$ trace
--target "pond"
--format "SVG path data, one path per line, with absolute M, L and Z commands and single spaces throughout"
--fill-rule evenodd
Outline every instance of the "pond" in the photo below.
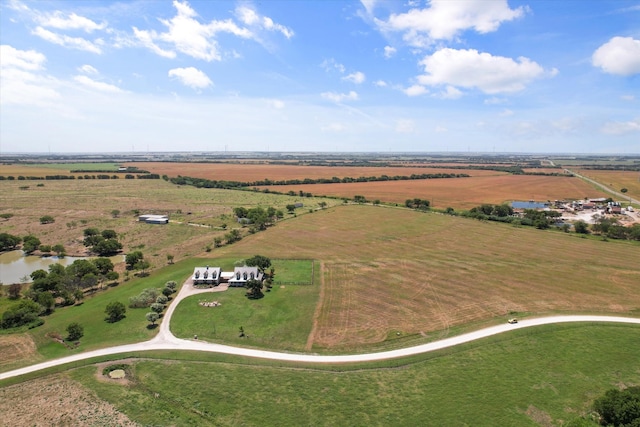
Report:
M 76 257 L 66 256 L 62 258 L 54 256 L 49 257 L 29 256 L 25 256 L 21 249 L 0 254 L 0 283 L 7 285 L 14 283 L 21 283 L 26 275 L 26 282 L 32 282 L 29 276 L 32 272 L 40 269 L 48 271 L 49 265 L 56 263 L 67 266 L 80 259 L 91 259 L 87 257 Z M 119 263 L 124 261 L 124 255 L 117 255 L 109 258 L 114 264 Z
M 543 209 L 547 207 L 549 205 L 546 203 L 531 201 L 514 201 L 511 203 L 511 207 L 515 209 Z

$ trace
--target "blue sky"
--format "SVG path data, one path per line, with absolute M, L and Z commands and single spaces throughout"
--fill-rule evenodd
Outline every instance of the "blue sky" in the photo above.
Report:
M 615 0 L 547 1 L 536 0 L 326 1 L 96 1 L 37 1 L 0 0 L 0 153 L 20 152 L 275 151 L 440 152 L 640 153 L 640 1 Z

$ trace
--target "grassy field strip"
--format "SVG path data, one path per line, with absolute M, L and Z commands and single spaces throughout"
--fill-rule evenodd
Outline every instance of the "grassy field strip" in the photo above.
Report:
M 504 324 L 426 344 L 407 348 L 375 353 L 348 355 L 322 355 L 286 353 L 229 346 L 202 342 L 197 340 L 184 340 L 169 336 L 159 337 L 140 343 L 112 347 L 79 354 L 45 362 L 8 372 L 0 373 L 0 380 L 17 376 L 60 365 L 96 357 L 141 351 L 156 350 L 174 350 L 216 352 L 232 355 L 297 362 L 316 363 L 356 363 L 405 357 L 443 349 L 514 330 L 552 324 L 574 322 L 640 324 L 640 318 L 583 315 L 581 316 L 557 316 L 529 319 L 524 320 L 517 324 Z

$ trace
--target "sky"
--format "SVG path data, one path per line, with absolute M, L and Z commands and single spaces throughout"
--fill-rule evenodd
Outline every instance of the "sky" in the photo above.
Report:
M 45 1 L 0 0 L 0 153 L 57 153 L 197 151 L 323 152 L 574 153 L 640 154 L 640 0 L 501 0 L 221 1 L 178 0 L 170 1 Z

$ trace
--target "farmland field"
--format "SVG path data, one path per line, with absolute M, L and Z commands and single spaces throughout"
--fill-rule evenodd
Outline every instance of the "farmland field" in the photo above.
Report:
M 247 182 L 261 180 L 267 178 L 273 180 L 285 180 L 310 178 L 314 179 L 325 178 L 361 177 L 389 175 L 408 176 L 412 174 L 465 173 L 472 176 L 481 176 L 504 175 L 504 172 L 500 172 L 488 170 L 471 170 L 455 168 L 437 168 L 425 166 L 419 167 L 368 167 L 346 166 L 311 166 L 268 164 L 199 163 L 143 162 L 145 163 L 126 163 L 125 166 L 134 166 L 157 174 L 175 177 L 179 175 L 214 180 L 225 180 Z
M 533 200 L 540 201 L 570 199 L 579 200 L 585 198 L 606 197 L 605 193 L 577 178 L 557 176 L 504 175 L 476 176 L 466 178 L 376 182 L 271 186 L 270 190 L 281 192 L 298 191 L 309 192 L 315 195 L 335 196 L 352 198 L 356 195 L 363 195 L 369 200 L 379 199 L 384 202 L 403 204 L 407 198 L 420 198 L 430 200 L 433 207 L 440 208 L 452 207 L 456 209 L 467 209 L 485 203 L 499 204 L 516 200 Z
M 618 192 L 623 188 L 627 188 L 628 190 L 627 195 L 637 199 L 640 198 L 640 172 L 636 171 L 624 171 L 581 169 L 575 171 L 584 176 L 599 182 L 608 187 Z
M 275 227 L 217 251 L 217 255 L 228 258 L 252 256 L 258 247 L 261 254 L 274 258 L 305 258 L 321 260 L 322 290 L 312 338 L 315 349 L 348 350 L 358 349 L 409 336 L 418 339 L 447 335 L 450 328 L 502 318 L 510 313 L 594 312 L 615 313 L 636 313 L 640 311 L 640 296 L 636 291 L 640 276 L 640 264 L 636 263 L 639 244 L 623 242 L 603 242 L 554 231 L 543 231 L 435 214 L 423 214 L 402 209 L 351 205 L 321 211 L 282 223 Z

